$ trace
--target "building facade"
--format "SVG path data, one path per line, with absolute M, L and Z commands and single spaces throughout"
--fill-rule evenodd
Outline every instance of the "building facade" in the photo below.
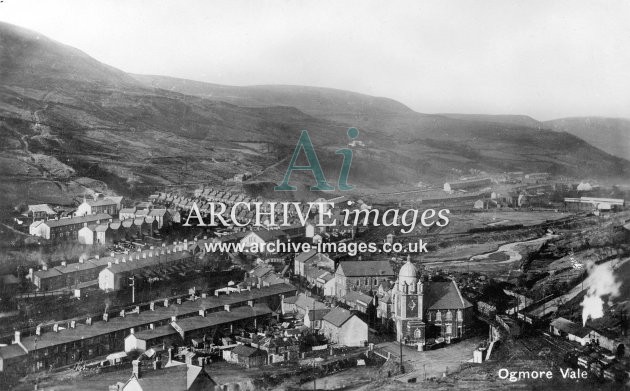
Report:
M 418 271 L 409 258 L 407 262 L 402 266 L 397 280 L 392 291 L 394 312 L 393 316 L 396 330 L 397 340 L 409 345 L 425 346 L 427 338 L 443 338 L 448 342 L 454 338 L 461 338 L 465 336 L 471 323 L 473 314 L 473 305 L 462 296 L 455 281 L 441 282 L 425 282 L 418 275 Z

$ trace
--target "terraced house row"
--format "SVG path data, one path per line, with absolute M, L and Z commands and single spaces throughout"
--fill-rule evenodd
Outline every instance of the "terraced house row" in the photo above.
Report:
M 26 331 L 16 331 L 13 343 L 0 348 L 0 371 L 14 371 L 19 373 L 59 367 L 85 360 L 93 359 L 124 350 L 126 338 L 128 350 L 143 350 L 162 343 L 182 345 L 193 338 L 218 329 L 230 334 L 235 328 L 263 321 L 273 314 L 273 309 L 279 309 L 284 296 L 296 295 L 296 288 L 289 284 L 279 284 L 271 286 L 251 289 L 227 295 L 207 296 L 203 293 L 201 297 L 192 295 L 185 299 L 165 299 L 161 301 L 147 303 L 119 311 L 77 319 L 63 321 L 39 326 L 28 335 Z
M 29 277 L 39 291 L 48 291 L 62 289 L 69 289 L 81 284 L 92 282 L 99 285 L 102 290 L 118 290 L 124 287 L 121 281 L 133 275 L 140 277 L 148 277 L 155 276 L 159 273 L 170 274 L 184 271 L 195 266 L 194 259 L 195 250 L 186 241 L 180 242 L 175 242 L 171 245 L 163 245 L 159 247 L 151 247 L 147 250 L 121 254 L 112 253 L 107 257 L 96 257 L 86 260 L 81 259 L 76 263 L 70 263 L 62 262 L 61 266 L 53 267 L 44 266 L 39 270 L 29 270 Z

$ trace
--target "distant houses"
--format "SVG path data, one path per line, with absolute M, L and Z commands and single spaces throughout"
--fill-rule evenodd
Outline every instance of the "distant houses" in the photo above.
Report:
M 118 212 L 118 205 L 119 205 L 116 201 L 109 198 L 105 198 L 93 200 L 89 200 L 84 198 L 82 203 L 78 207 L 74 214 L 76 216 L 83 216 L 97 214 L 108 214 L 112 216 L 116 215 Z
M 366 292 L 378 289 L 378 286 L 385 281 L 395 278 L 395 274 L 390 263 L 386 261 L 344 261 L 340 263 L 335 272 L 336 286 L 336 297 L 342 297 L 352 290 L 357 290 Z
M 446 192 L 451 193 L 455 191 L 469 191 L 491 186 L 493 182 L 490 178 L 478 178 L 474 179 L 463 180 L 444 183 L 443 190 Z
M 29 228 L 29 233 L 34 236 L 38 236 L 50 240 L 64 240 L 77 239 L 79 230 L 88 224 L 100 224 L 101 222 L 110 221 L 112 217 L 108 214 L 93 214 L 83 216 L 51 220 L 41 221 L 36 221 L 31 224 Z

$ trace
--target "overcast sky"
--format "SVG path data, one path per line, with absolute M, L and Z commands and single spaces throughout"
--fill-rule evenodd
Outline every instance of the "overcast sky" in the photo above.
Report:
M 630 1 L 469 0 L 445 1 L 294 1 L 228 0 L 224 1 L 126 0 L 113 1 L 57 0 L 3 0 L 0 4 L 0 20 L 30 28 L 57 40 L 80 49 L 99 60 L 128 72 L 166 75 L 229 85 L 292 84 L 332 87 L 397 99 L 421 113 L 449 112 L 530 115 L 541 120 L 570 116 L 592 115 L 630 117 Z

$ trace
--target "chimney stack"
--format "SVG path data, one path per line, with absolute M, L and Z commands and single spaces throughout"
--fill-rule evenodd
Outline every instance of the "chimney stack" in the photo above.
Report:
M 43 272 L 44 271 L 47 271 L 48 269 L 48 267 L 45 263 L 42 267 Z
M 53 330 L 54 332 L 58 332 L 59 327 L 58 323 L 55 323 L 53 326 Z
M 39 335 L 37 336 L 41 335 L 41 326 L 38 325 L 36 328 L 36 335 Z
M 125 316 L 125 311 L 123 308 L 120 312 L 120 317 L 124 318 Z
M 63 267 L 67 266 L 67 262 L 66 261 L 62 261 L 61 264 L 62 268 Z
M 87 317 L 85 324 L 88 325 L 92 325 L 92 319 L 90 316 L 88 319 Z
M 103 321 L 108 322 L 109 317 L 108 313 L 104 313 L 103 316 Z
M 229 304 L 225 304 L 224 306 L 224 310 L 227 312 L 230 312 L 230 306 Z
M 77 321 L 73 320 L 71 321 L 70 322 L 70 328 L 75 328 L 76 326 L 76 322 Z
M 21 343 L 21 332 L 19 331 L 15 331 L 14 335 L 14 339 L 13 343 L 16 344 Z
M 169 299 L 164 299 L 164 307 L 169 307 Z
M 150 311 L 154 311 L 155 309 L 155 304 L 154 302 L 150 302 L 149 307 Z
M 136 379 L 140 379 L 141 377 L 140 361 L 138 360 L 133 360 L 132 363 L 132 367 L 133 375 Z

